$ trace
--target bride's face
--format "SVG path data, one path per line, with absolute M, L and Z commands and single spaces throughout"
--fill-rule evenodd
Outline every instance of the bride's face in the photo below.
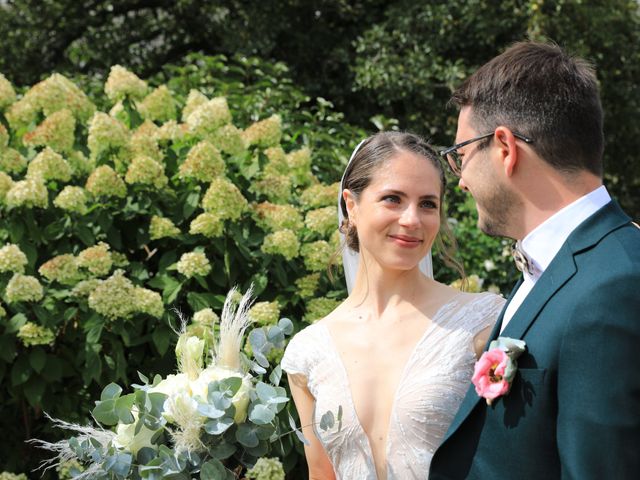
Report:
M 350 222 L 356 225 L 362 258 L 374 260 L 384 268 L 407 270 L 414 268 L 429 251 L 438 232 L 440 223 L 440 202 L 441 195 L 439 173 L 429 160 L 409 152 L 401 152 L 382 164 L 374 173 L 371 183 L 364 189 L 357 200 L 350 191 L 345 190 L 344 194 Z

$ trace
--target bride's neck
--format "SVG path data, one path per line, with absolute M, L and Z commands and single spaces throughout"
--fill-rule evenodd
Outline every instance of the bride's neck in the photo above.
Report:
M 417 266 L 410 270 L 393 270 L 385 269 L 377 264 L 370 264 L 360 263 L 353 289 L 349 296 L 349 301 L 354 307 L 365 308 L 376 314 L 382 315 L 388 307 L 395 306 L 404 302 L 415 302 L 418 296 L 418 292 L 424 293 L 431 281 L 424 276 Z

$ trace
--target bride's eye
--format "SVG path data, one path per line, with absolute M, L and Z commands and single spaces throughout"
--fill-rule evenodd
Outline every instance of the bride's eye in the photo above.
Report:
M 438 209 L 438 205 L 435 201 L 431 200 L 425 200 L 420 203 L 420 207 L 422 208 L 433 209 Z
M 382 201 L 384 202 L 393 203 L 400 203 L 400 199 L 399 196 L 395 195 L 386 195 L 382 197 Z

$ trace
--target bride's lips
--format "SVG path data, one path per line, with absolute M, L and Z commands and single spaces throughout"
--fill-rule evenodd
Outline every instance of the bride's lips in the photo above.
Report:
M 396 235 L 389 235 L 389 239 L 390 237 L 394 243 L 402 247 L 411 248 L 419 247 L 422 243 L 422 239 L 415 237 L 404 235 L 394 234 Z

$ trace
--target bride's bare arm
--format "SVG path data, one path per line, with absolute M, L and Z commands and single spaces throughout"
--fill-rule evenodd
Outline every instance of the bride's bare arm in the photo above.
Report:
M 295 375 L 288 375 L 290 389 L 299 415 L 303 434 L 310 444 L 305 446 L 305 455 L 307 460 L 309 471 L 309 480 L 335 480 L 335 474 L 331 463 L 323 447 L 317 438 L 312 428 L 313 416 L 313 411 L 315 399 L 309 391 L 306 384 L 305 376 L 293 374 Z
M 478 333 L 474 338 L 474 349 L 476 353 L 476 357 L 478 358 L 482 355 L 485 346 L 488 340 L 490 335 L 493 328 L 493 324 Z

